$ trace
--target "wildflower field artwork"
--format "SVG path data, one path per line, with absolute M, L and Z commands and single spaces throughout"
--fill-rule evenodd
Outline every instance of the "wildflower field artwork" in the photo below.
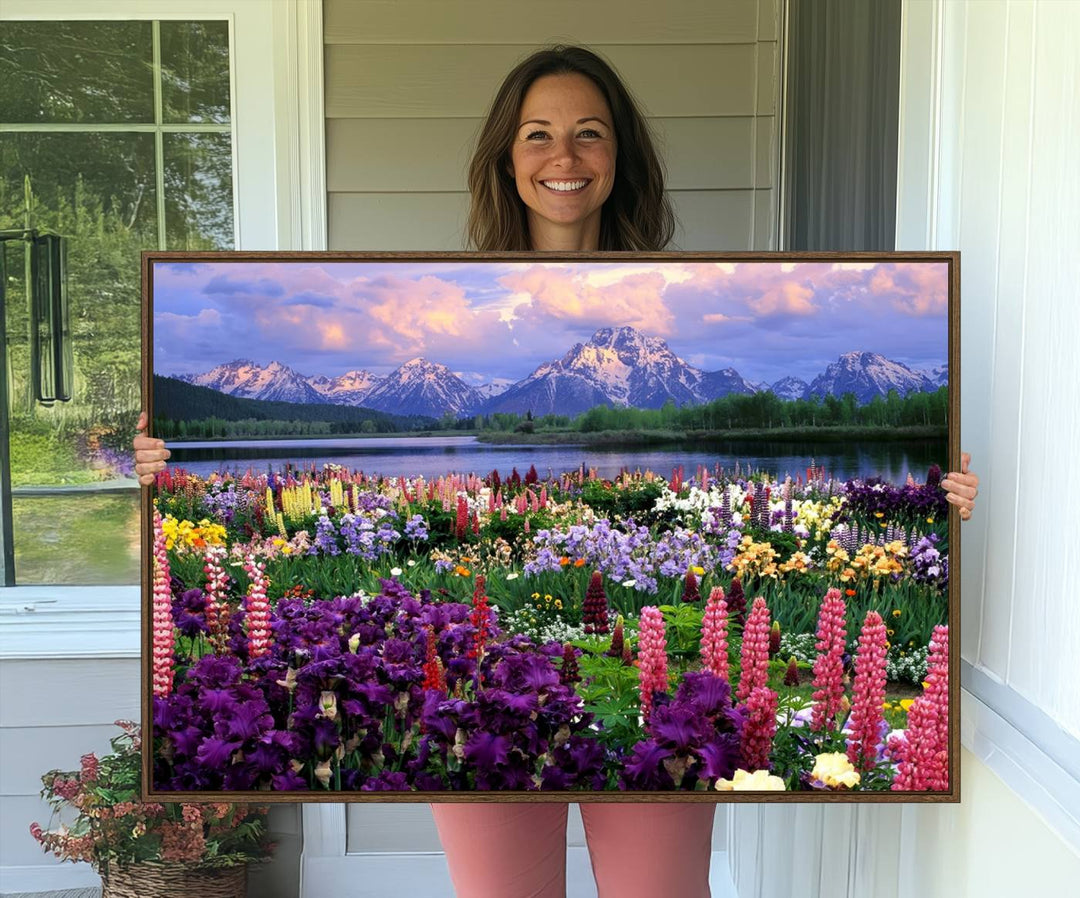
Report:
M 173 456 L 144 499 L 144 798 L 255 795 L 260 800 L 456 800 L 450 793 L 488 800 L 726 800 L 958 801 L 956 660 L 958 523 L 939 482 L 958 463 L 956 374 L 957 254 L 645 254 L 557 258 L 507 254 L 153 253 L 143 254 L 145 391 L 153 436 L 165 439 Z

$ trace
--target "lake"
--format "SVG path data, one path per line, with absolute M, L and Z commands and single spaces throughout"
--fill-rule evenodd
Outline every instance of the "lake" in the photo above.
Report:
M 169 441 L 171 464 L 204 476 L 215 471 L 252 472 L 282 469 L 287 462 L 299 464 L 330 463 L 371 474 L 414 477 L 422 474 L 428 480 L 450 472 L 486 475 L 496 468 L 504 480 L 515 466 L 522 477 L 533 463 L 541 477 L 579 470 L 582 464 L 608 479 L 617 475 L 621 468 L 651 470 L 667 478 L 675 466 L 682 465 L 688 478 L 702 465 L 731 471 L 737 461 L 744 472 L 748 467 L 764 470 L 777 477 L 803 475 L 811 461 L 840 479 L 880 476 L 894 484 L 905 481 L 909 471 L 917 481 L 924 481 L 929 465 L 936 462 L 946 471 L 947 456 L 945 440 L 850 443 L 775 443 L 762 441 L 672 444 L 655 447 L 598 447 L 554 445 L 495 445 L 479 442 L 472 436 L 438 437 L 350 438 L 319 440 L 296 440 L 181 442 Z

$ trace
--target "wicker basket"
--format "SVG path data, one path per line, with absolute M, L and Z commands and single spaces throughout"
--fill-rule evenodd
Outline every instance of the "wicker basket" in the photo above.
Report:
M 124 869 L 114 866 L 106 874 L 102 873 L 102 898 L 245 898 L 247 879 L 247 865 L 205 870 L 179 863 L 156 863 L 146 862 L 134 864 Z

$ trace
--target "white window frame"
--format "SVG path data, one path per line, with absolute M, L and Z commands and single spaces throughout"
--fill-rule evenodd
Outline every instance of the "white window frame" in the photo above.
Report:
M 229 21 L 236 248 L 247 250 L 321 250 L 326 248 L 326 209 L 323 86 L 322 0 L 48 0 L 5 0 L 0 6 L 0 21 L 219 19 Z M 95 657 L 138 657 L 140 650 L 140 587 L 125 584 L 88 587 L 33 585 L 0 588 L 0 659 Z

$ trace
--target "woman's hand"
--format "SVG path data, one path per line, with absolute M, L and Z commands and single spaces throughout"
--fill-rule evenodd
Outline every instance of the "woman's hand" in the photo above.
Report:
M 969 473 L 970 453 L 961 453 L 961 473 L 951 472 L 940 483 L 941 487 L 947 491 L 945 500 L 958 507 L 961 520 L 966 520 L 970 519 L 978 491 L 979 478 L 975 473 Z
M 137 425 L 138 434 L 133 441 L 133 445 L 135 452 L 135 465 L 134 469 L 142 486 L 148 486 L 153 485 L 156 473 L 165 469 L 166 465 L 165 460 L 171 456 L 171 452 L 167 449 L 163 440 L 150 438 L 143 435 L 148 423 L 146 413 L 141 412 Z

